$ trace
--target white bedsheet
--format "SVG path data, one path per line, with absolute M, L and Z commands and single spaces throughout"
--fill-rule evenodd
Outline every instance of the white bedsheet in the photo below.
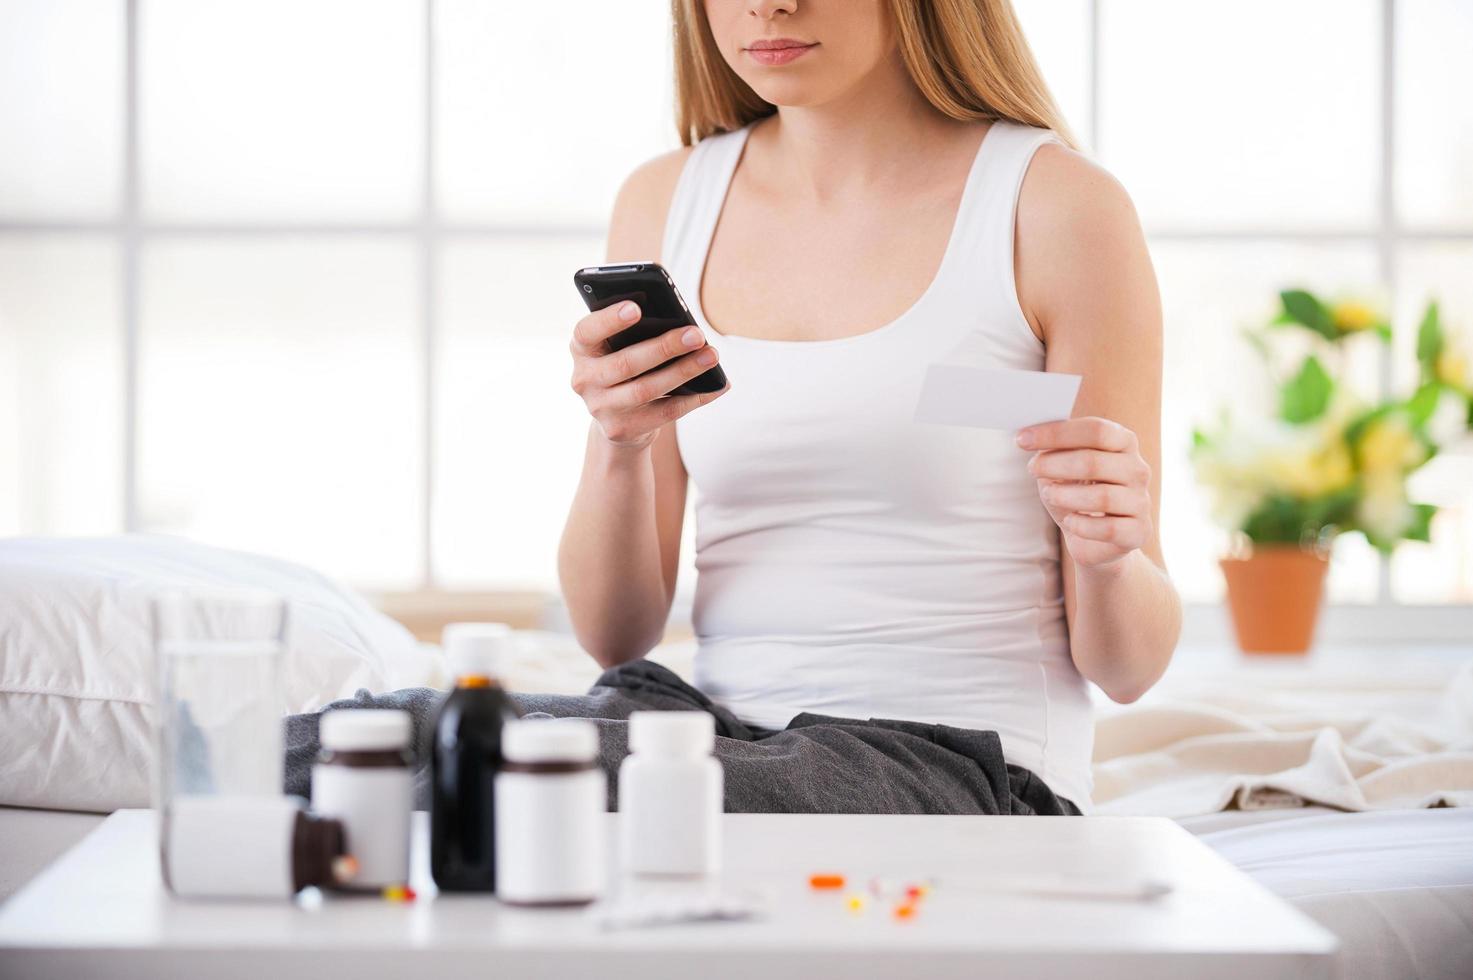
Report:
M 1272 811 L 1233 811 L 1180 821 L 1225 858 L 1336 934 L 1341 940 L 1341 980 L 1465 980 L 1473 975 L 1473 808 L 1343 813 L 1322 806 Z M 1222 827 L 1231 815 L 1239 826 Z
M 1336 934 L 1341 941 L 1341 980 L 1473 979 L 1473 808 L 1383 808 L 1398 802 L 1427 804 L 1448 796 L 1465 799 L 1466 771 L 1443 762 L 1473 744 L 1473 655 L 1465 650 L 1417 652 L 1366 650 L 1319 650 L 1313 657 L 1277 660 L 1181 653 L 1162 683 L 1134 706 L 1103 704 L 1097 734 L 1096 811 L 1169 814 L 1234 864 Z M 1369 812 L 1347 812 L 1315 801 L 1329 800 Z
M 1404 687 L 1398 711 L 1379 703 L 1392 676 L 1367 676 L 1370 687 L 1350 690 L 1325 675 L 1318 686 L 1309 665 L 1267 675 L 1247 668 L 1201 683 L 1202 678 L 1170 676 L 1141 703 L 1102 710 L 1096 724 L 1094 809 L 1101 814 L 1187 817 L 1232 808 L 1248 810 L 1321 803 L 1346 811 L 1473 805 L 1473 656 L 1449 659 L 1445 676 L 1427 678 L 1418 701 Z

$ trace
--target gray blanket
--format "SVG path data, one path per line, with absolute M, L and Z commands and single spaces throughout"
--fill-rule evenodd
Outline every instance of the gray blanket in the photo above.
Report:
M 627 753 L 627 718 L 635 710 L 703 710 L 715 717 L 716 753 L 725 771 L 725 807 L 728 812 L 999 814 L 1080 815 L 1075 803 L 1053 793 L 1032 771 L 1005 761 L 997 732 L 896 720 L 855 720 L 803 712 L 780 732 L 748 726 L 662 665 L 638 659 L 606 671 L 585 696 L 512 694 L 523 716 L 581 717 L 594 720 L 601 730 L 601 762 L 608 775 L 609 810 L 617 809 L 617 768 Z M 427 808 L 430 795 L 429 752 L 435 709 L 445 694 L 428 688 L 413 688 L 375 696 L 362 689 L 352 698 L 331 703 L 324 708 L 398 708 L 413 716 L 416 752 L 416 807 Z M 319 712 L 286 719 L 286 792 L 310 797 L 311 765 L 319 750 L 317 735 Z

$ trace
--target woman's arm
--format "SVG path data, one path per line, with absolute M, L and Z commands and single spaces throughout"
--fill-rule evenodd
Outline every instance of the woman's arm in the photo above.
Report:
M 1102 169 L 1067 148 L 1048 144 L 1038 151 L 1024 181 L 1018 207 L 1015 265 L 1020 301 L 1033 329 L 1047 346 L 1046 369 L 1084 375 L 1075 419 L 1031 427 L 1019 433 L 1019 446 L 1036 451 L 1030 465 L 1045 505 L 1062 533 L 1061 568 L 1073 659 L 1080 672 L 1118 703 L 1134 702 L 1163 675 L 1179 637 L 1181 602 L 1166 572 L 1159 535 L 1162 315 L 1154 272 L 1136 213 L 1123 187 Z
M 652 442 L 638 446 L 611 443 L 596 418 L 590 424 L 582 473 L 558 548 L 558 576 L 570 620 L 580 643 L 604 668 L 642 656 L 661 640 L 673 600 L 686 495 L 686 477 L 671 425 L 660 427 Z M 606 261 L 619 262 L 658 257 L 672 191 L 689 150 L 679 150 L 650 161 L 635 171 L 620 190 L 610 224 Z

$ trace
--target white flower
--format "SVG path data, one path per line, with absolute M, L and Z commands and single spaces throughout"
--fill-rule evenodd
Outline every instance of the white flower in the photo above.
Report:
M 1396 541 L 1409 529 L 1415 520 L 1415 511 L 1407 499 L 1403 481 L 1397 474 L 1367 475 L 1362 496 L 1357 506 L 1357 523 L 1374 537 L 1384 541 Z
M 1426 424 L 1427 433 L 1437 447 L 1446 446 L 1460 439 L 1467 432 L 1467 421 L 1468 405 L 1467 400 L 1462 394 L 1447 388 L 1441 388 L 1436 406 Z

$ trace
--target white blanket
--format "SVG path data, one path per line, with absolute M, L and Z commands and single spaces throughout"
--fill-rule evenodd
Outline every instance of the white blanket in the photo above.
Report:
M 1323 690 L 1266 691 L 1245 681 L 1201 691 L 1192 699 L 1164 698 L 1104 714 L 1096 723 L 1094 804 L 1099 814 L 1184 817 L 1232 808 L 1259 809 L 1319 804 L 1347 811 L 1417 807 L 1473 806 L 1473 661 L 1460 666 L 1432 709 L 1419 719 L 1358 707 Z

